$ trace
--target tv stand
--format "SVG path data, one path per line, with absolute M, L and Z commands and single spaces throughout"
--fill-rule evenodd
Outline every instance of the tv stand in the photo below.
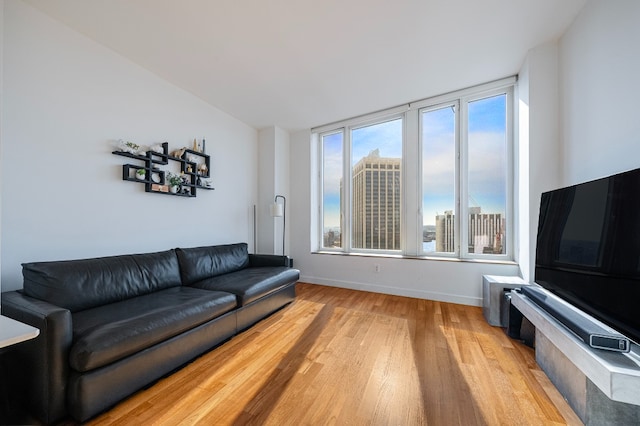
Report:
M 536 360 L 585 425 L 604 425 L 637 424 L 640 420 L 640 346 L 632 344 L 630 353 L 621 353 L 591 348 L 557 320 L 524 295 L 516 292 L 512 292 L 511 302 L 536 328 L 535 344 Z

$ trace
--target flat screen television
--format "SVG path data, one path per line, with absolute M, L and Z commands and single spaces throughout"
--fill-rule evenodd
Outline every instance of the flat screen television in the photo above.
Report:
M 541 199 L 536 251 L 535 282 L 551 292 L 618 331 L 636 343 L 640 343 L 640 168 L 595 180 L 543 193 Z

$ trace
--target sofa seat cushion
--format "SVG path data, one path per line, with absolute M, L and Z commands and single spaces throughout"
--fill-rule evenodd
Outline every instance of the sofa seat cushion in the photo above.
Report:
M 269 294 L 289 284 L 294 283 L 299 279 L 299 270 L 281 266 L 283 267 L 261 267 L 249 268 L 239 271 L 205 279 L 193 284 L 193 286 L 202 289 L 222 291 L 236 294 L 238 305 L 243 306 Z
M 73 314 L 73 342 L 70 350 L 69 359 L 70 367 L 79 372 L 85 372 L 108 364 L 145 349 L 226 313 L 237 307 L 236 297 L 232 294 L 220 291 L 209 291 L 188 287 L 174 287 L 153 293 L 79 312 Z

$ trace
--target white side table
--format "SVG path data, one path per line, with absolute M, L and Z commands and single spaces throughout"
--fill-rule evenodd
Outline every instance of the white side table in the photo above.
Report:
M 37 337 L 39 333 L 39 329 L 5 316 L 0 315 L 0 348 L 16 344 Z
M 8 317 L 0 315 L 0 356 L 4 352 L 10 350 L 9 346 L 28 340 L 32 339 L 38 336 L 40 331 L 39 329 Z M 9 392 L 7 388 L 7 373 L 5 363 L 0 358 L 0 419 L 4 419 L 10 414 L 11 410 L 9 398 Z

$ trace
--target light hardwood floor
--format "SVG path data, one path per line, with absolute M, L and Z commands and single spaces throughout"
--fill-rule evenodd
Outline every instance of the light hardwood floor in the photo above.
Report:
M 501 328 L 488 326 L 480 308 L 300 283 L 297 300 L 285 308 L 147 389 L 139 392 L 89 423 L 93 425 L 167 424 L 242 425 L 546 425 L 582 424 L 535 362 L 533 350 L 508 338 Z

